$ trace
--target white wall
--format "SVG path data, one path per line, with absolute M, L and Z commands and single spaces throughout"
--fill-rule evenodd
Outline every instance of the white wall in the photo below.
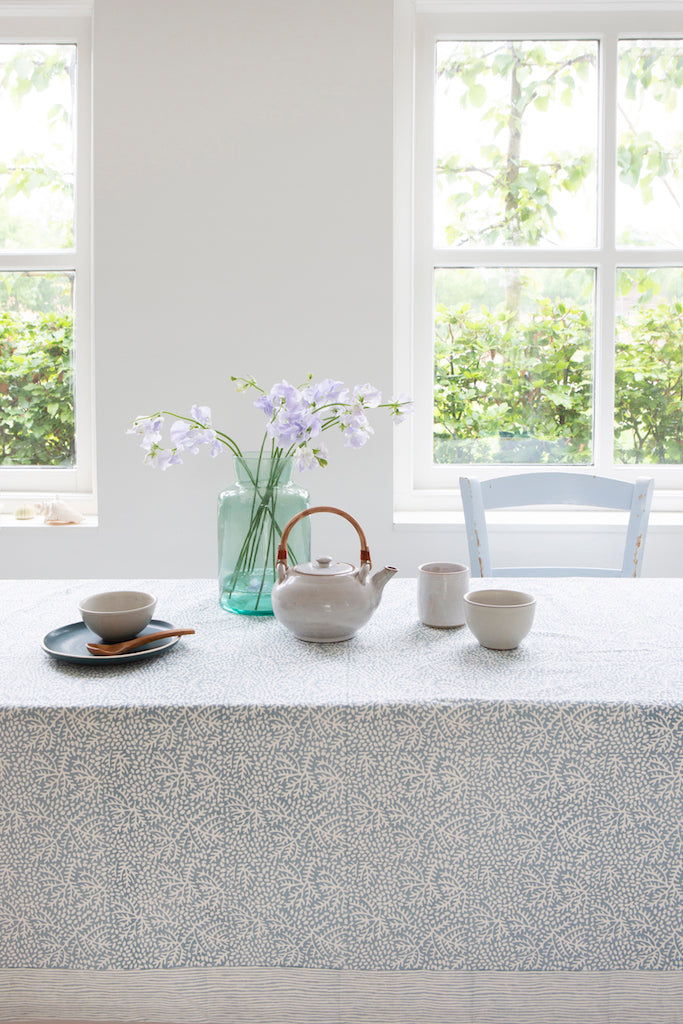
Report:
M 357 382 L 371 381 L 389 394 L 392 384 L 392 0 L 95 0 L 94 131 L 95 352 L 97 384 L 97 463 L 100 521 L 98 529 L 52 528 L 0 531 L 1 576 L 214 576 L 216 571 L 215 508 L 217 492 L 233 479 L 229 458 L 188 457 L 184 466 L 162 473 L 144 467 L 136 440 L 124 433 L 133 416 L 163 408 L 185 411 L 194 402 L 211 405 L 216 423 L 248 447 L 259 439 L 264 419 L 229 383 L 229 375 L 253 375 L 266 386 L 283 376 L 297 383 L 309 373 Z M 430 529 L 392 526 L 392 426 L 377 416 L 375 438 L 358 453 L 333 444 L 330 467 L 303 477 L 314 503 L 337 504 L 358 517 L 366 531 L 375 563 L 391 562 L 410 575 L 420 561 L 436 557 L 467 558 L 461 527 Z M 644 569 L 650 575 L 683 575 L 681 532 L 652 531 Z M 321 516 L 314 526 L 315 548 L 357 561 L 357 540 L 348 526 Z M 513 558 L 522 546 L 536 547 L 533 535 L 507 534 L 501 554 Z M 599 532 L 588 542 L 596 551 L 617 541 Z M 576 534 L 558 538 L 580 563 Z

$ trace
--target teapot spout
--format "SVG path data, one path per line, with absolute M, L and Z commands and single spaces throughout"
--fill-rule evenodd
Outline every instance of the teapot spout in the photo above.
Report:
M 398 570 L 394 567 L 390 566 L 386 566 L 374 574 L 369 581 L 374 592 L 375 598 L 375 603 L 379 605 L 383 589 L 389 579 L 395 575 Z

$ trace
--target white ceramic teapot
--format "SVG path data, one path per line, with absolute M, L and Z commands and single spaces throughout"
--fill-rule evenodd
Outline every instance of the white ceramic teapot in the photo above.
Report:
M 304 510 L 292 518 L 283 531 L 277 555 L 277 579 L 270 594 L 274 616 L 299 639 L 311 642 L 335 642 L 350 639 L 369 620 L 380 601 L 384 585 L 398 570 L 393 567 L 387 566 L 370 577 L 371 561 L 365 535 L 356 520 L 346 512 L 333 507 L 319 506 Z M 291 567 L 287 566 L 287 542 L 290 531 L 302 518 L 320 512 L 328 512 L 342 516 L 354 526 L 359 536 L 361 544 L 359 569 L 348 563 L 336 561 L 329 556 L 322 556 L 310 562 Z

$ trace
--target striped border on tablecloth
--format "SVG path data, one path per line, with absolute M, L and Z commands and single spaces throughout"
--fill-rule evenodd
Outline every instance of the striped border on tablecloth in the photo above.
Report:
M 386 971 L 244 968 L 196 968 L 151 970 L 90 970 L 0 969 L 0 1022 L 118 1022 L 149 1021 L 158 1024 L 391 1024 L 680 1024 L 683 1019 L 683 971 L 534 972 Z

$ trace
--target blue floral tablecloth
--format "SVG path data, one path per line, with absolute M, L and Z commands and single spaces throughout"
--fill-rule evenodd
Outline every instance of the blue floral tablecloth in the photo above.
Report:
M 286 967 L 385 970 L 666 970 L 683 967 L 683 673 L 680 624 L 683 582 L 674 580 L 506 580 L 538 596 L 533 632 L 516 652 L 484 651 L 466 629 L 431 630 L 416 621 L 415 580 L 394 579 L 371 623 L 348 644 L 308 645 L 295 640 L 273 619 L 243 619 L 221 611 L 214 581 L 0 581 L 4 641 L 0 649 L 0 968 L 75 968 Z M 86 668 L 52 660 L 39 646 L 43 633 L 77 619 L 76 602 L 88 592 L 126 585 L 150 589 L 160 596 L 156 616 L 197 630 L 162 657 L 115 667 Z

